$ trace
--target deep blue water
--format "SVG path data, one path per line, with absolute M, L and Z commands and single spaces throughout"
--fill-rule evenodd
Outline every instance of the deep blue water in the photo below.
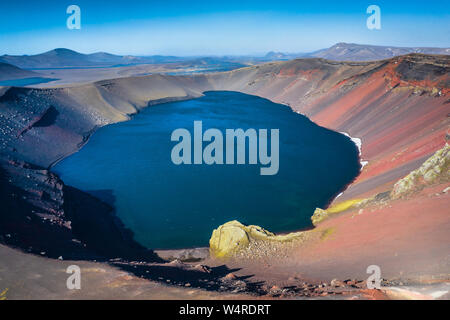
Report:
M 311 226 L 310 218 L 315 208 L 324 206 L 359 173 L 358 150 L 351 140 L 345 136 L 318 126 L 305 117 L 294 112 L 287 106 L 273 103 L 265 99 L 234 92 L 207 92 L 204 97 L 187 101 L 168 103 L 148 107 L 130 121 L 110 125 L 99 129 L 79 152 L 58 163 L 54 169 L 62 178 L 65 183 L 91 193 L 113 205 L 122 221 L 134 232 L 137 242 L 152 248 L 181 248 L 199 246 L 207 246 L 212 230 L 221 224 L 234 219 L 246 224 L 256 224 L 275 232 L 291 231 Z M 203 120 L 203 129 L 218 128 L 225 134 L 225 129 L 248 128 L 280 129 L 279 170 L 278 175 L 260 176 L 260 165 L 174 165 L 171 160 L 171 150 L 176 143 L 170 140 L 172 131 L 178 128 L 185 128 L 192 132 L 194 120 Z
M 0 86 L 23 86 L 32 85 L 54 81 L 59 79 L 48 78 L 36 77 L 33 77 L 29 78 L 25 78 L 21 79 L 9 80 L 0 81 Z

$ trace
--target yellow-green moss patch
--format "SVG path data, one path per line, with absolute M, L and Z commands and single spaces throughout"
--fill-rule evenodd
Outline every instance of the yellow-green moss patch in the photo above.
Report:
M 9 289 L 7 287 L 6 289 L 0 292 L 0 300 L 5 300 L 7 299 L 6 295 Z
M 317 226 L 318 224 L 328 218 L 330 215 L 339 213 L 356 207 L 368 201 L 368 199 L 350 199 L 352 200 L 347 200 L 336 204 L 326 209 L 324 209 L 316 208 L 315 212 L 311 218 L 313 225 Z
M 417 169 L 408 174 L 408 175 L 400 180 L 395 184 L 390 196 L 394 199 L 400 198 L 422 189 L 427 185 L 437 183 L 450 181 L 450 147 L 447 143 L 444 147 L 437 151 L 429 158 Z
M 323 230 L 322 231 L 320 238 L 322 241 L 326 240 L 336 232 L 336 229 L 333 227 L 329 228 L 327 228 Z

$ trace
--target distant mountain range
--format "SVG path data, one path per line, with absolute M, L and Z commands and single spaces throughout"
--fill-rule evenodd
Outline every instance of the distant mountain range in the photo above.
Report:
M 72 50 L 61 48 L 55 49 L 41 54 L 33 55 L 6 55 L 0 56 L 0 62 L 10 64 L 23 69 L 73 68 L 100 67 L 114 67 L 127 66 L 141 64 L 157 64 L 178 63 L 182 64 L 185 68 L 207 67 L 213 70 L 220 71 L 229 70 L 257 63 L 261 63 L 269 61 L 275 61 L 290 60 L 298 58 L 323 58 L 331 60 L 346 61 L 363 61 L 387 59 L 396 56 L 410 53 L 441 54 L 450 55 L 450 48 L 398 47 L 364 45 L 344 43 L 339 43 L 329 48 L 309 53 L 293 53 L 271 52 L 262 57 L 239 56 L 212 57 L 185 57 L 154 55 L 152 56 L 134 56 L 126 55 L 124 56 L 101 52 L 89 54 L 83 54 Z
M 381 60 L 411 53 L 435 54 L 442 55 L 450 55 L 450 48 L 415 47 L 402 47 L 382 46 L 366 45 L 343 43 L 339 43 L 327 49 L 323 49 L 310 54 L 307 56 L 314 57 L 323 58 L 331 60 L 346 61 L 358 61 Z
M 0 56 L 0 62 L 12 64 L 18 67 L 28 69 L 61 68 L 102 67 L 121 66 L 125 65 L 148 64 L 178 62 L 186 60 L 186 58 L 167 56 L 151 56 L 147 57 L 127 56 L 123 56 L 102 52 L 87 54 L 83 54 L 69 49 L 59 48 L 41 54 L 33 55 L 24 55 L 20 56 L 10 55 L 6 55 Z
M 331 47 L 313 52 L 309 53 L 292 53 L 270 52 L 263 58 L 267 60 L 290 60 L 298 58 L 322 58 L 330 60 L 343 61 L 366 61 L 388 59 L 397 56 L 413 53 L 448 55 L 450 54 L 450 48 L 415 47 L 400 47 L 384 46 L 366 45 L 346 43 L 337 43 Z

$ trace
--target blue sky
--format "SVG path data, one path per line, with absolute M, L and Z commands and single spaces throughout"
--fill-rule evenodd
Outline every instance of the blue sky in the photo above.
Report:
M 83 0 L 33 1 L 8 0 L 0 2 L 0 54 L 36 54 L 59 47 L 65 47 L 85 53 L 104 51 L 119 54 L 148 55 L 154 54 L 187 55 L 222 55 L 263 54 L 269 51 L 296 52 L 307 52 L 327 47 L 339 42 L 397 46 L 427 46 L 450 47 L 450 10 L 447 1 L 438 0 L 416 1 L 327 1 L 240 0 L 216 1 L 190 0 L 102 1 Z M 66 26 L 66 7 L 76 3 L 81 9 L 81 30 L 68 30 Z M 366 26 L 366 7 L 376 3 L 381 9 L 381 30 L 368 30 Z

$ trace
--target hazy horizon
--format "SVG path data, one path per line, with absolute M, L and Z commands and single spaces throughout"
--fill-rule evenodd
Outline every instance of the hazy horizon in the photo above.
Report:
M 271 50 L 263 52 L 243 54 L 199 54 L 183 55 L 163 54 L 157 53 L 136 55 L 128 54 L 122 54 L 106 51 L 99 50 L 95 50 L 90 52 L 81 52 L 72 48 L 55 48 L 42 52 L 35 53 L 31 54 L 25 53 L 18 55 L 14 55 L 4 52 L 0 52 L 0 56 L 8 55 L 15 56 L 28 56 L 41 54 L 49 52 L 60 49 L 65 49 L 77 52 L 77 53 L 89 55 L 90 54 L 100 53 L 104 53 L 122 56 L 135 56 L 139 57 L 162 56 L 172 56 L 180 58 L 189 58 L 212 57 L 210 58 L 219 57 L 263 57 L 270 53 L 280 53 L 288 55 L 304 54 L 308 54 L 313 53 L 322 49 L 326 49 L 343 42 L 337 42 L 332 45 L 328 47 L 320 48 L 319 49 L 306 52 L 286 52 L 274 50 Z M 394 45 L 377 45 L 357 43 L 345 43 L 350 44 L 365 46 L 370 46 L 393 47 L 402 48 Z M 437 47 L 428 47 L 416 45 L 417 46 L 404 47 L 407 48 L 438 48 L 445 49 L 450 48 L 445 46 Z

